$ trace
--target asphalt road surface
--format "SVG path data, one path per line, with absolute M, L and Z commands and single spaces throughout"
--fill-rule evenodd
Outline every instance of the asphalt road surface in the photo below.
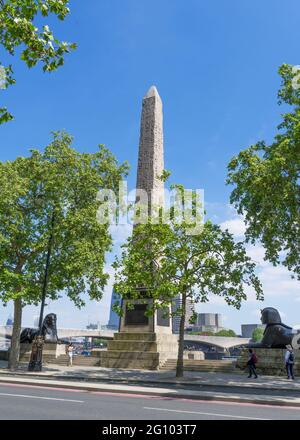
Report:
M 155 396 L 146 396 L 141 394 L 133 395 L 122 393 L 118 394 L 107 392 L 87 392 L 76 390 L 69 390 L 61 388 L 44 388 L 32 386 L 9 384 L 0 384 L 0 420 L 7 420 L 89 420 L 93 419 L 98 420 L 289 420 L 293 419 L 300 420 L 300 407 L 283 407 L 249 404 L 236 404 L 232 403 L 170 398 Z

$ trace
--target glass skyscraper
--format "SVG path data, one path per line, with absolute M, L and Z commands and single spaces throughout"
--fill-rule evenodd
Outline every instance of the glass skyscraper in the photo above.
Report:
M 113 305 L 120 300 L 116 293 L 113 287 L 111 299 L 110 314 L 109 321 L 107 325 L 107 328 L 113 330 L 119 330 L 119 324 L 120 318 L 118 314 L 113 310 Z

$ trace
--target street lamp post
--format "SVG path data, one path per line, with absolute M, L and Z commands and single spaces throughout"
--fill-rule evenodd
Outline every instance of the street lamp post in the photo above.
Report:
M 44 310 L 49 276 L 49 271 L 51 256 L 52 249 L 53 245 L 54 233 L 55 214 L 53 210 L 51 221 L 51 230 L 49 238 L 48 245 L 46 261 L 43 284 L 42 288 L 41 305 L 40 311 L 38 332 L 34 339 L 32 343 L 32 348 L 31 355 L 28 367 L 28 371 L 42 371 L 42 359 L 43 355 L 44 335 L 42 334 L 42 330 Z

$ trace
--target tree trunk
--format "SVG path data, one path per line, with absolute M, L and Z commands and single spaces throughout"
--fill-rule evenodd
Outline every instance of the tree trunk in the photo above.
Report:
M 186 304 L 186 294 L 185 291 L 182 295 L 181 317 L 180 318 L 179 338 L 178 351 L 177 365 L 176 372 L 176 377 L 181 378 L 179 377 L 183 377 L 184 371 L 183 361 L 184 347 L 184 334 L 185 326 Z
M 18 366 L 20 351 L 20 338 L 22 319 L 22 302 L 21 298 L 17 298 L 14 302 L 14 316 L 13 329 L 11 343 L 10 353 L 8 366 L 10 370 L 16 370 Z

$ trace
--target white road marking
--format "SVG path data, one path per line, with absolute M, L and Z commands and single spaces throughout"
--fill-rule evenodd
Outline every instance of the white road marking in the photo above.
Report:
M 0 393 L 0 396 L 13 397 L 29 398 L 34 399 L 48 400 L 59 401 L 75 403 L 84 403 L 84 401 L 78 400 L 67 399 L 57 398 L 46 397 L 40 396 L 26 395 L 18 394 Z
M 211 416 L 215 416 L 229 418 L 245 419 L 258 420 L 271 420 L 269 419 L 260 418 L 252 417 L 240 416 L 223 414 L 213 413 L 200 412 L 192 411 L 178 410 L 159 408 L 145 407 L 142 409 L 161 411 L 173 412 L 180 413 L 195 414 Z

